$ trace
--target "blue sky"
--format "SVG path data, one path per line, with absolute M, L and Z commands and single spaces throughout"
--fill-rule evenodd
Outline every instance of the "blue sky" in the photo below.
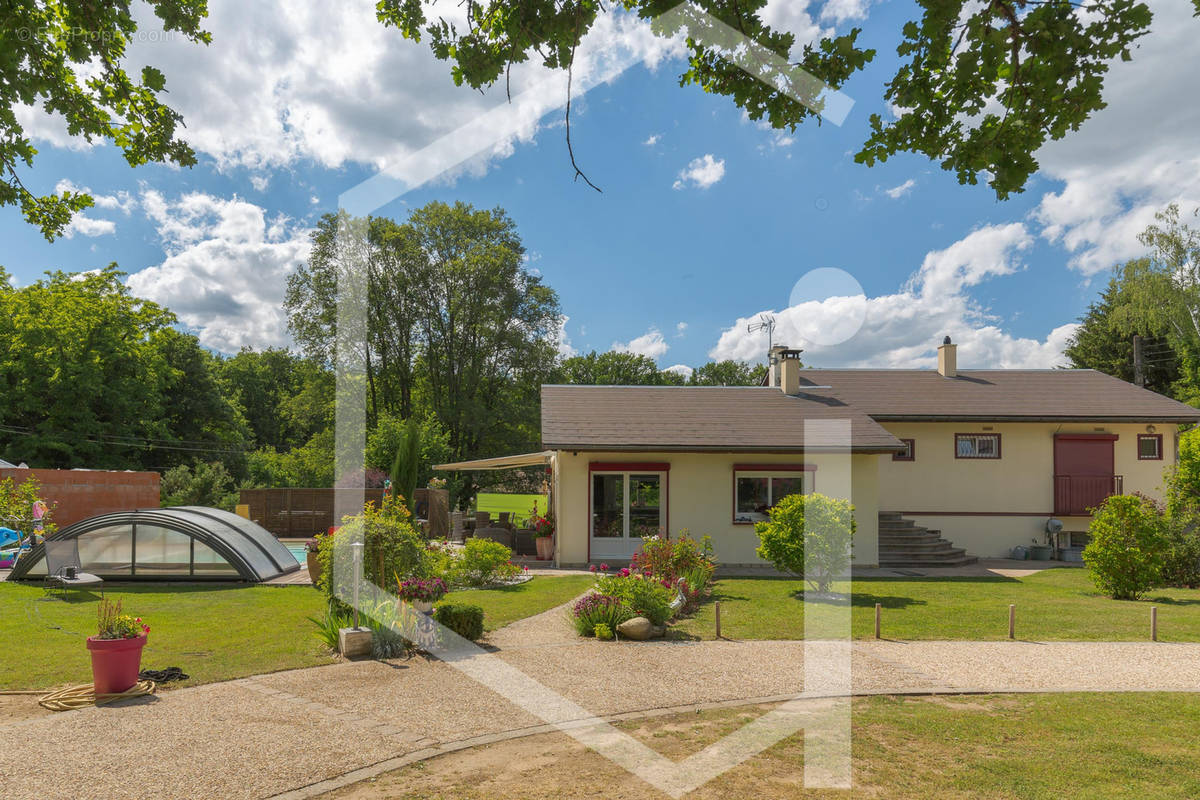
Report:
M 895 71 L 896 30 L 914 11 L 909 3 L 866 4 L 835 0 L 823 6 L 773 2 L 766 12 L 801 33 L 860 25 L 879 57 L 844 89 L 857 102 L 843 126 L 806 124 L 786 135 L 752 123 L 728 100 L 676 85 L 682 63 L 630 25 L 600 32 L 597 50 L 618 46 L 659 59 L 653 68 L 638 65 L 576 100 L 572 127 L 576 158 L 603 194 L 572 180 L 559 109 L 450 179 L 423 186 L 380 210 L 397 218 L 431 199 L 504 207 L 515 220 L 535 268 L 559 292 L 565 316 L 565 352 L 629 348 L 655 357 L 661 366 L 696 365 L 712 357 L 759 358 L 766 339 L 745 333 L 745 322 L 770 309 L 780 318 L 776 339 L 809 350 L 809 362 L 824 366 L 928 366 L 942 334 L 961 342 L 960 361 L 966 367 L 1054 366 L 1074 322 L 1118 261 L 1141 252 L 1134 235 L 1166 202 L 1200 200 L 1200 148 L 1195 143 L 1194 89 L 1185 78 L 1200 59 L 1200 38 L 1180 32 L 1187 4 L 1167 3 L 1133 63 L 1114 68 L 1107 110 L 1072 139 L 1040 153 L 1043 168 L 1024 193 L 1001 203 L 987 186 L 965 186 L 924 158 L 904 154 L 871 169 L 853 163 L 872 112 L 887 114 L 881 86 Z M 189 171 L 154 165 L 131 170 L 111 146 L 82 147 L 40 114 L 26 115 L 41 151 L 26 184 L 49 191 L 65 179 L 106 199 L 76 224 L 71 237 L 48 244 L 11 209 L 0 216 L 1 263 L 24 284 L 46 269 L 85 270 L 118 261 L 137 292 L 169 305 L 214 350 L 288 343 L 279 303 L 286 274 L 306 255 L 306 229 L 346 191 L 388 164 L 406 158 L 504 98 L 499 91 L 482 98 L 452 86 L 447 67 L 370 19 L 370 4 L 355 4 L 331 26 L 318 5 L 258 32 L 226 2 L 213 2 L 210 17 L 213 45 L 205 50 L 179 41 L 134 47 L 131 57 L 161 66 L 201 162 Z M 787 308 L 792 287 L 809 269 L 839 267 L 858 280 L 865 292 L 863 329 L 848 341 L 825 346 L 817 332 L 849 313 L 840 299 Z M 1168 60 L 1177 67 L 1175 85 L 1160 69 Z M 1129 123 L 1149 114 L 1159 121 L 1149 128 Z M 532 70 L 518 79 L 522 89 L 538 77 Z

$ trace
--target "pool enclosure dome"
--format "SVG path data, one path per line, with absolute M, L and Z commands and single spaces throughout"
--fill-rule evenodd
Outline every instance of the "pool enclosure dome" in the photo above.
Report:
M 85 519 L 56 532 L 51 538 L 55 540 L 77 539 L 82 571 L 116 580 L 214 580 L 264 582 L 298 570 L 301 565 L 288 549 L 264 528 L 249 520 L 224 510 L 194 506 L 181 506 L 116 512 Z M 11 580 L 43 578 L 46 573 L 43 545 L 39 544 L 17 562 L 10 576 Z

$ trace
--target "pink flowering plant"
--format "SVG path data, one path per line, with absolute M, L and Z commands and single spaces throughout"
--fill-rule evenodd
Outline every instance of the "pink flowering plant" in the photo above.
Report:
M 397 576 L 398 595 L 407 602 L 420 601 L 435 602 L 441 599 L 447 592 L 448 588 L 444 580 L 439 577 L 424 579 L 416 579 L 400 580 Z
M 616 598 L 631 612 L 631 616 L 643 616 L 656 625 L 663 625 L 671 618 L 673 611 L 671 604 L 674 594 L 670 587 L 661 581 L 635 573 L 627 575 L 606 575 L 598 579 L 595 589 L 599 594 Z
M 682 597 L 686 606 L 695 606 L 708 590 L 716 567 L 710 536 L 706 536 L 698 542 L 692 539 L 685 528 L 675 540 L 661 536 L 652 536 L 643 538 L 642 550 L 633 557 L 630 571 L 656 580 Z
M 539 514 L 537 505 L 535 501 L 528 524 L 533 529 L 535 538 L 553 537 L 554 531 L 554 524 L 552 519 L 549 514 L 544 516 Z

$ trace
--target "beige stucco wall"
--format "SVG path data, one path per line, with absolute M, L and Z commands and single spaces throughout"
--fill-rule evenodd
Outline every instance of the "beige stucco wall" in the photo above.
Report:
M 1112 433 L 1120 437 L 1114 443 L 1114 470 L 1124 478 L 1124 491 L 1162 497 L 1163 469 L 1175 463 L 1175 425 L 1157 424 L 1155 432 L 1163 435 L 1163 461 L 1137 460 L 1137 434 L 1147 432 L 1145 424 L 1117 424 L 995 423 L 990 425 L 957 423 L 885 423 L 884 427 L 899 438 L 915 439 L 915 462 L 900 462 L 887 457 L 879 459 L 879 507 L 885 511 L 905 512 L 920 525 L 939 530 L 957 546 L 979 556 L 1006 556 L 1013 546 L 1043 540 L 1044 521 L 1053 515 L 1054 433 Z M 1001 433 L 1001 460 L 955 459 L 954 433 Z M 1062 518 L 1066 531 L 1086 532 L 1088 517 Z M 972 516 L 949 516 L 947 512 L 973 512 Z M 986 512 L 996 516 L 978 516 Z
M 879 455 L 836 456 L 832 454 L 800 455 L 755 455 L 749 454 L 586 452 L 559 451 L 555 459 L 556 490 L 557 558 L 561 565 L 588 564 L 589 516 L 589 462 L 645 462 L 670 464 L 667 494 L 668 525 L 673 536 L 686 527 L 694 538 L 711 535 L 718 561 L 723 564 L 762 564 L 755 554 L 758 542 L 753 526 L 733 524 L 733 465 L 741 463 L 766 464 L 812 464 L 816 466 L 815 490 L 838 497 L 850 496 L 856 507 L 855 564 L 869 565 L 877 564 Z

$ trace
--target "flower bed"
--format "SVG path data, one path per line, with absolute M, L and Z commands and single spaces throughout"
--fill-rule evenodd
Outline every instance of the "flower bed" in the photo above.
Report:
M 654 626 L 663 626 L 673 618 L 692 610 L 708 592 L 716 566 L 709 536 L 696 543 L 684 530 L 677 539 L 655 536 L 643 538 L 642 551 L 635 555 L 629 567 L 610 573 L 608 564 L 593 565 L 589 568 L 599 576 L 592 592 L 577 601 L 572 608 L 572 621 L 579 635 L 606 639 L 620 624 L 636 617 L 644 617 Z

